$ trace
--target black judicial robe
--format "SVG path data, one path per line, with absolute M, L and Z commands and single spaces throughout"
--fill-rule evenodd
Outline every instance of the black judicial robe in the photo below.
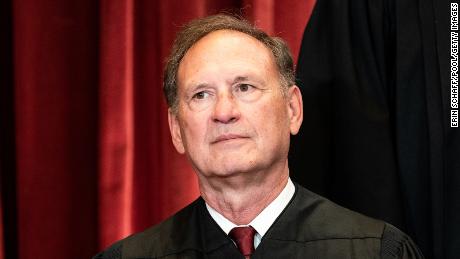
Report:
M 328 200 L 296 184 L 296 191 L 293 198 L 285 209 L 264 236 L 251 258 L 335 258 L 339 259 L 350 258 L 423 258 L 422 254 L 410 238 L 396 228 L 384 222 L 367 217 L 339 206 Z M 205 203 L 202 197 L 198 199 L 165 221 L 138 234 L 133 235 L 114 244 L 106 250 L 96 255 L 93 259 L 138 258 L 236 258 L 240 259 L 244 258 L 231 240 L 222 230 L 212 218 L 205 207 Z
M 451 109 L 451 94 L 451 4 L 459 1 L 447 0 L 316 0 L 316 5 L 304 34 L 296 71 L 297 82 L 303 95 L 304 123 L 300 132 L 291 139 L 289 163 L 292 178 L 303 186 L 348 208 L 393 224 L 410 235 L 416 242 L 427 258 L 440 259 L 460 259 L 460 129 L 451 126 Z

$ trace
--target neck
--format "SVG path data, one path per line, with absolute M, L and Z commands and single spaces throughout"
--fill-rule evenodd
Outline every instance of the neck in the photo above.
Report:
M 200 192 L 205 201 L 214 209 L 236 225 L 247 225 L 266 207 L 278 196 L 286 185 L 288 180 L 289 174 L 287 160 L 284 166 L 273 172 L 247 172 L 223 179 L 215 179 L 199 178 Z

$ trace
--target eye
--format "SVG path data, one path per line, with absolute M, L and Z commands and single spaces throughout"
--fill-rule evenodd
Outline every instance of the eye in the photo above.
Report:
M 237 87 L 237 91 L 244 92 L 246 92 L 250 91 L 253 87 L 252 85 L 246 84 L 239 84 Z
M 261 97 L 264 91 L 265 90 L 258 85 L 255 85 L 241 82 L 233 86 L 233 92 L 234 96 L 240 100 L 245 102 L 249 102 L 254 101 Z
M 198 100 L 204 99 L 209 96 L 209 93 L 205 92 L 206 91 L 202 91 L 197 93 L 196 93 L 191 97 L 194 99 L 200 99 Z

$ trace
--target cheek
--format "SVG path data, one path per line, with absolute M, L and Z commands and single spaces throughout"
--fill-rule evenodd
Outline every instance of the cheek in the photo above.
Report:
M 257 107 L 258 108 L 247 113 L 250 114 L 249 122 L 256 131 L 258 135 L 262 136 L 269 139 L 274 140 L 283 136 L 290 133 L 288 114 L 285 104 L 278 101 L 267 102 Z
M 262 109 L 264 112 L 260 114 L 260 116 L 265 117 L 267 121 L 270 121 L 272 127 L 280 128 L 288 126 L 288 122 L 289 120 L 287 105 L 284 99 L 280 99 L 283 97 L 278 97 L 273 99 L 272 102 L 265 104 L 263 108 Z
M 191 149 L 195 149 L 199 147 L 198 144 L 204 141 L 206 136 L 206 126 L 207 124 L 205 120 L 195 115 L 194 116 L 187 114 L 183 117 L 187 119 L 182 120 L 181 127 L 181 134 L 185 145 L 187 150 Z

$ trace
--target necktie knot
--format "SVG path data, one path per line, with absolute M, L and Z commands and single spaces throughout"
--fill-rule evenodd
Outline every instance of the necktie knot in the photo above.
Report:
M 244 227 L 236 227 L 231 230 L 229 234 L 229 235 L 236 244 L 239 250 L 244 256 L 248 256 L 252 254 L 255 250 L 254 245 L 254 236 L 256 232 L 254 228 L 251 226 L 248 226 Z

